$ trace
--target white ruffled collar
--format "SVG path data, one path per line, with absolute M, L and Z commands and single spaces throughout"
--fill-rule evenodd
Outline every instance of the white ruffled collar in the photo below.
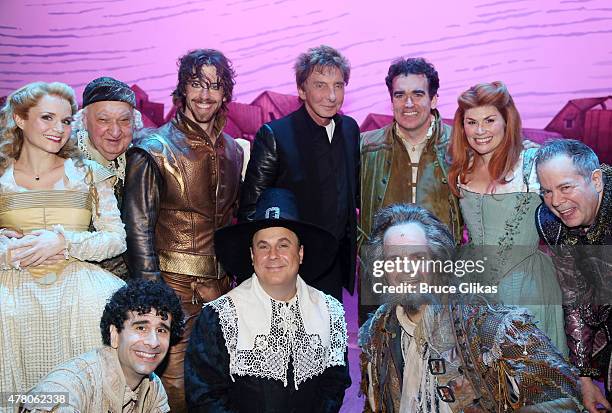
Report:
M 247 375 L 279 380 L 287 386 L 287 373 L 290 359 L 293 363 L 295 389 L 301 383 L 310 378 L 323 373 L 328 367 L 345 364 L 344 357 L 347 345 L 347 334 L 343 307 L 337 300 L 309 286 L 298 275 L 296 296 L 288 302 L 275 301 L 262 288 L 255 273 L 251 278 L 245 281 L 227 294 L 208 304 L 217 311 L 230 359 L 230 377 L 236 374 L 242 376 Z
M 77 146 L 85 158 L 96 162 L 114 174 L 118 178 L 114 183 L 115 186 L 119 181 L 124 182 L 127 160 L 125 152 L 118 156 L 115 161 L 108 161 L 93 145 L 86 130 L 82 129 L 76 133 L 77 139 Z

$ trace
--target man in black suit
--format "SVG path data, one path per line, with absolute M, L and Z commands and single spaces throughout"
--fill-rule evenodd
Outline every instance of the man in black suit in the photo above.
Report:
M 273 187 L 285 188 L 293 192 L 297 199 L 300 215 L 303 220 L 320 226 L 335 235 L 339 242 L 339 248 L 335 260 L 326 273 L 310 284 L 337 299 L 342 300 L 342 286 L 353 294 L 356 256 L 356 209 L 358 203 L 359 161 L 359 129 L 354 119 L 338 114 L 344 99 L 345 87 L 349 80 L 350 68 L 348 61 L 336 49 L 322 45 L 311 49 L 298 57 L 294 67 L 299 97 L 303 104 L 298 110 L 282 118 L 263 125 L 256 135 L 241 194 L 238 217 L 240 221 L 251 220 L 258 197 L 266 188 Z

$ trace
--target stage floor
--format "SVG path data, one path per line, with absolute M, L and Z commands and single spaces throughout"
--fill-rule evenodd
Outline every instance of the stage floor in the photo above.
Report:
M 357 306 L 358 302 L 356 290 L 354 296 L 350 296 L 346 290 L 343 290 L 343 300 L 346 316 L 347 326 L 349 338 L 349 365 L 352 384 L 350 388 L 346 391 L 343 405 L 340 411 L 342 413 L 355 413 L 362 412 L 365 399 L 364 396 L 358 397 L 359 387 L 360 383 L 359 358 L 360 350 L 357 344 L 358 324 L 358 319 Z

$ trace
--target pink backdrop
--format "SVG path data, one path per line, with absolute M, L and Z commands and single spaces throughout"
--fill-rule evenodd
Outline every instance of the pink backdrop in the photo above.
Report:
M 608 0 L 478 0 L 417 2 L 405 0 L 372 1 L 324 0 L 207 0 L 195 1 L 159 0 L 0 0 L 0 97 L 25 83 L 36 80 L 59 80 L 73 85 L 79 95 L 88 81 L 101 75 L 109 75 L 142 87 L 152 99 L 170 105 L 169 95 L 176 81 L 176 58 L 190 49 L 202 47 L 218 48 L 232 59 L 238 74 L 235 97 L 238 102 L 250 103 L 263 90 L 269 89 L 283 93 L 296 93 L 291 67 L 295 57 L 306 48 L 323 43 L 339 48 L 351 61 L 353 70 L 343 111 L 361 122 L 369 112 L 390 113 L 390 104 L 383 80 L 390 61 L 397 56 L 424 56 L 435 64 L 441 76 L 440 108 L 444 117 L 452 117 L 457 94 L 478 81 L 502 80 L 507 83 L 523 116 L 525 126 L 543 128 L 569 99 L 612 94 L 612 3 Z
M 353 70 L 343 111 L 361 122 L 369 112 L 390 114 L 390 104 L 384 81 L 390 61 L 399 56 L 424 56 L 435 64 L 441 76 L 440 107 L 443 117 L 452 117 L 456 106 L 456 96 L 472 84 L 483 81 L 502 80 L 508 84 L 527 127 L 544 128 L 569 99 L 611 95 L 612 91 L 612 4 L 610 0 L 457 0 L 418 2 L 407 0 L 368 1 L 352 0 L 145 0 L 0 0 L 0 97 L 33 80 L 57 80 L 72 84 L 80 97 L 85 84 L 97 76 L 108 75 L 139 86 L 149 94 L 151 100 L 165 103 L 167 111 L 170 107 L 169 95 L 176 84 L 176 58 L 192 48 L 218 48 L 233 60 L 238 75 L 235 96 L 238 102 L 249 103 L 264 90 L 295 94 L 292 64 L 297 55 L 309 47 L 323 43 L 339 48 L 351 60 Z M 363 401 L 357 398 L 359 378 L 356 338 L 356 298 L 345 296 L 351 341 L 350 354 L 353 385 L 346 395 L 343 413 L 362 411 Z

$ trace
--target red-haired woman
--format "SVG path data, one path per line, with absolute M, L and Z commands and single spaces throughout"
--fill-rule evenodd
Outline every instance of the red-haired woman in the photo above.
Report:
M 482 252 L 487 256 L 488 280 L 493 284 L 498 284 L 498 297 L 503 303 L 520 305 L 529 308 L 541 328 L 564 355 L 568 352 L 565 337 L 561 293 L 550 258 L 538 250 L 539 238 L 535 224 L 535 210 L 541 202 L 534 165 L 535 149 L 523 149 L 520 117 L 512 98 L 503 82 L 494 82 L 475 85 L 458 96 L 458 108 L 455 114 L 450 152 L 452 163 L 449 173 L 449 183 L 454 194 L 460 197 L 461 211 L 469 232 L 470 244 L 484 248 Z

